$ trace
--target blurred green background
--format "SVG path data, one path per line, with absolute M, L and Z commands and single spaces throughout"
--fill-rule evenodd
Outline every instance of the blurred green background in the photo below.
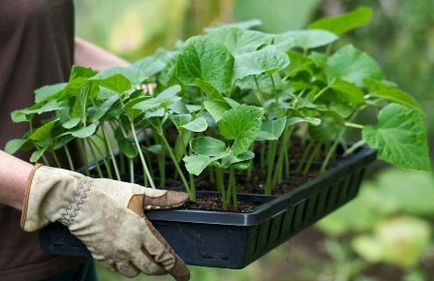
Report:
M 360 5 L 367 5 L 375 10 L 372 24 L 353 32 L 343 39 L 367 51 L 382 65 L 388 80 L 394 81 L 418 99 L 425 111 L 426 123 L 429 128 L 431 151 L 434 147 L 434 0 L 326 0 L 157 0 L 76 0 L 76 31 L 78 36 L 97 44 L 128 60 L 133 61 L 152 53 L 159 47 L 172 47 L 176 42 L 200 33 L 204 27 L 222 22 L 240 21 L 255 18 L 264 21 L 260 30 L 277 33 L 293 29 L 300 29 L 316 18 L 339 14 L 353 9 Z M 217 280 L 282 281 L 294 280 L 299 281 L 417 281 L 434 280 L 434 239 L 433 235 L 434 209 L 434 180 L 431 175 L 394 169 L 379 165 L 374 167 L 365 182 L 358 198 L 311 228 L 303 232 L 256 262 L 242 270 L 226 270 L 192 267 L 192 280 L 209 281 Z M 121 280 L 131 280 L 110 272 L 98 265 L 100 279 L 104 281 Z M 142 277 L 133 280 L 172 280 L 167 277 Z

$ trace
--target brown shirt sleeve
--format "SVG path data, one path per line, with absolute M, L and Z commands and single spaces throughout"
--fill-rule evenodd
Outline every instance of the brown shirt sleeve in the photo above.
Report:
M 10 115 L 11 111 L 31 105 L 34 99 L 33 90 L 47 84 L 58 83 L 66 80 L 73 62 L 74 16 L 74 12 L 72 0 L 0 0 L 0 149 L 3 149 L 7 141 L 12 138 L 21 137 L 28 129 L 26 124 L 15 124 L 11 122 Z M 77 259 L 48 256 L 44 256 L 40 251 L 36 234 L 24 233 L 19 226 L 20 212 L 0 204 L 0 280 L 36 280 L 56 273 L 77 263 Z M 28 159 L 28 155 L 18 154 L 21 158 Z

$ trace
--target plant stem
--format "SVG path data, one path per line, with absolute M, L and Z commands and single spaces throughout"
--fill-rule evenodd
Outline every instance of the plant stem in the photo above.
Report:
M 48 160 L 47 159 L 43 153 L 42 156 L 41 156 L 45 165 L 48 166 L 50 166 L 50 164 Z
M 289 126 L 286 126 L 283 133 L 282 142 L 281 141 L 277 164 L 275 168 L 275 172 L 273 178 L 273 186 L 282 182 L 283 166 L 285 158 L 287 158 L 289 142 L 289 140 L 292 134 L 293 128 L 293 127 L 289 128 Z M 289 171 L 289 166 L 288 169 Z
M 350 122 L 345 122 L 345 126 L 348 127 L 358 129 L 363 129 L 364 127 L 363 125 Z
M 335 153 L 335 151 L 345 131 L 345 128 L 343 128 L 334 142 L 332 146 L 329 150 L 323 163 L 321 167 L 320 172 L 324 172 L 327 168 L 329 164 Z
M 321 90 L 314 96 L 313 101 L 317 100 L 320 96 L 326 92 L 326 91 L 331 87 L 327 86 L 325 87 Z
M 237 208 L 237 192 L 236 188 L 235 175 L 234 168 L 230 168 L 229 186 L 231 190 L 232 196 L 232 201 L 234 210 L 238 209 Z
M 147 185 L 147 184 L 148 179 L 151 186 L 151 188 L 155 189 L 156 188 L 152 178 L 151 176 L 142 151 L 138 140 L 137 137 L 133 122 L 130 121 L 131 130 L 133 135 L 136 146 L 138 150 L 139 156 L 142 163 L 143 168 L 144 172 L 144 183 L 146 187 Z
M 264 169 L 265 163 L 265 144 L 267 143 L 263 142 L 261 143 L 260 152 L 260 166 L 261 170 Z
M 93 161 L 96 167 L 98 175 L 101 178 L 103 178 L 103 175 L 99 164 L 94 150 L 92 146 L 88 141 L 87 143 L 93 159 Z
M 226 194 L 224 184 L 224 177 L 223 170 L 220 168 L 216 168 L 216 179 L 217 187 L 220 193 L 222 202 L 223 204 L 223 209 L 226 210 L 228 209 L 227 203 L 225 199 L 226 199 Z
M 300 159 L 297 167 L 296 172 L 299 173 L 301 172 L 308 156 L 312 149 L 314 145 L 314 142 L 310 140 L 304 151 L 301 158 Z
M 196 193 L 195 180 L 193 174 L 189 174 L 190 186 L 190 200 L 194 202 L 196 202 Z
M 82 140 L 78 140 L 78 146 L 81 156 L 83 157 L 84 163 L 85 174 L 88 176 L 90 175 L 89 166 L 88 168 L 89 163 L 85 147 L 85 143 L 84 139 L 80 139 Z
M 258 91 L 254 91 L 256 97 L 261 105 L 263 105 L 264 104 L 264 100 L 261 94 L 261 92 L 257 78 L 257 76 L 255 75 L 253 75 L 255 83 L 257 90 Z
M 303 172 L 303 175 L 305 175 L 309 172 L 313 162 L 319 155 L 321 148 L 322 144 L 321 143 L 317 143 L 307 162 L 305 165 Z
M 343 155 L 345 157 L 349 156 L 350 155 L 359 148 L 365 145 L 367 143 L 363 140 L 360 140 L 354 144 L 348 149 L 347 149 Z
M 104 128 L 104 124 L 101 124 L 101 130 L 103 134 L 105 142 L 106 142 L 108 150 L 109 150 L 110 156 L 113 164 L 113 168 L 114 168 L 117 180 L 121 180 L 121 179 L 119 171 L 115 157 L 111 146 L 110 141 L 106 133 Z
M 131 183 L 135 183 L 134 174 L 134 160 L 130 158 L 127 160 L 129 160 L 130 176 L 130 181 Z
M 160 135 L 169 153 L 170 158 L 171 158 L 180 177 L 185 189 L 190 196 L 191 197 L 192 197 L 190 188 L 188 183 L 185 177 L 183 172 L 180 167 L 172 150 L 167 140 L 163 134 Z
M 271 195 L 272 191 L 272 173 L 274 169 L 275 159 L 277 147 L 277 141 L 269 141 L 269 146 L 267 158 L 267 172 L 265 186 L 265 194 L 267 195 Z
M 60 162 L 54 150 L 52 150 L 51 153 L 55 162 L 58 168 L 59 167 L 60 169 L 61 165 Z
M 111 167 L 107 161 L 106 159 L 106 155 L 100 150 L 99 146 L 95 143 L 91 137 L 89 138 L 88 139 L 89 148 L 91 143 L 92 144 L 101 157 L 102 162 L 103 160 L 104 165 L 106 168 L 106 170 L 108 178 L 113 179 L 112 173 L 111 171 Z
M 71 155 L 69 150 L 66 143 L 63 147 L 67 158 L 67 162 L 68 160 L 70 170 L 74 171 L 75 170 Z

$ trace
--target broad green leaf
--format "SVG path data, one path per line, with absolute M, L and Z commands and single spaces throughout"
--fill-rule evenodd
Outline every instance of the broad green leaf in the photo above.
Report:
M 139 69 L 143 77 L 149 77 L 154 75 L 163 70 L 166 65 L 166 63 L 158 57 L 153 56 L 149 56 L 144 58 L 133 64 L 133 67 Z
M 203 117 L 199 117 L 186 124 L 181 126 L 182 127 L 190 131 L 195 132 L 201 132 L 205 131 L 208 127 L 207 121 Z
M 226 103 L 225 101 L 215 100 L 206 100 L 205 102 L 204 100 L 204 105 L 205 109 L 209 112 L 215 121 L 215 122 L 219 122 L 222 116 L 226 111 L 231 109 L 231 106 Z
M 402 104 L 417 110 L 420 110 L 420 107 L 417 101 L 412 96 L 405 92 L 394 86 L 383 83 L 383 82 L 370 79 L 365 79 L 365 83 L 369 90 L 369 94 L 375 97 L 382 98 L 388 101 Z
M 399 167 L 408 169 L 425 170 L 431 170 L 431 164 L 428 150 L 427 139 L 427 133 L 425 128 L 422 114 L 418 111 L 399 104 L 390 104 L 381 110 L 378 116 L 379 123 L 375 126 L 365 126 L 362 132 L 364 140 L 372 147 L 378 150 L 378 154 L 379 158 Z
M 88 125 L 90 126 L 80 128 L 80 129 L 69 132 L 67 133 L 77 138 L 86 138 L 91 136 L 96 132 L 97 126 L 94 124 Z
M 274 43 L 275 47 L 280 50 L 284 52 L 296 47 L 304 49 L 308 49 L 321 47 L 331 43 L 337 40 L 339 38 L 334 34 L 325 30 L 299 30 L 295 31 L 291 31 L 278 35 Z
M 190 174 L 195 174 L 193 175 L 199 176 L 203 171 L 212 161 L 210 157 L 209 156 L 201 155 L 193 155 L 189 156 L 184 156 L 183 160 L 185 163 L 185 167 Z
M 226 150 L 226 144 L 222 141 L 211 137 L 203 136 L 205 137 L 201 137 L 193 138 L 190 143 L 192 151 L 193 150 L 196 154 L 208 156 L 216 156 L 221 154 L 225 152 Z
M 268 120 L 262 123 L 261 129 L 258 133 L 256 137 L 257 142 L 258 141 L 271 140 L 276 140 L 280 138 L 286 125 L 286 117 L 281 117 L 281 118 L 270 120 Z
M 306 123 L 310 124 L 314 126 L 319 126 L 321 123 L 321 119 L 313 117 L 301 117 L 297 116 L 295 117 L 289 117 L 287 121 L 287 125 L 291 126 L 297 124 L 302 123 Z
M 225 46 L 208 36 L 198 36 L 189 39 L 181 50 L 177 58 L 176 69 L 176 75 L 179 80 L 188 85 L 196 85 L 195 83 L 197 79 L 205 81 L 220 92 L 227 92 L 231 87 L 234 59 Z
M 78 125 L 81 120 L 80 118 L 73 118 L 63 123 L 62 126 L 63 128 L 68 129 L 74 128 L 77 124 Z
M 125 104 L 124 108 L 124 112 L 127 117 L 130 121 L 134 121 L 136 118 L 142 114 L 143 114 L 143 111 L 135 108 L 136 105 L 146 101 L 151 98 L 147 96 L 141 96 L 130 100 Z
M 170 105 L 177 102 L 181 100 L 181 98 L 177 96 L 176 95 L 180 92 L 181 88 L 178 84 L 168 88 L 156 96 L 145 99 L 137 103 L 132 106 L 132 109 L 136 109 L 141 111 L 144 112 L 157 109 L 157 108 L 162 107 L 167 109 Z
M 234 140 L 231 148 L 234 154 L 238 155 L 248 150 L 250 146 L 253 142 L 262 125 L 261 119 L 263 115 L 262 109 L 258 107 L 246 105 L 241 105 L 225 112 L 220 120 L 218 124 L 221 135 L 227 139 Z
M 110 79 L 119 79 L 120 77 L 124 77 L 133 85 L 139 85 L 143 83 L 149 77 L 148 73 L 144 73 L 139 67 L 131 66 L 127 67 L 123 67 L 115 66 L 117 67 L 112 67 L 105 69 L 94 76 L 92 80 L 106 81 L 106 84 L 110 83 Z M 108 87 L 107 85 L 103 85 L 104 86 Z
M 227 23 L 223 24 L 221 23 L 215 26 L 205 28 L 204 30 L 207 32 L 211 31 L 212 30 L 223 28 L 227 28 L 234 27 L 244 29 L 252 29 L 250 28 L 261 26 L 262 24 L 261 20 L 257 19 L 253 19 L 245 21 L 231 23 Z
M 175 114 L 177 115 L 172 115 L 171 118 L 172 122 L 173 122 L 177 129 L 182 128 L 182 126 L 188 123 L 192 120 L 192 118 L 191 114 Z
M 242 54 L 247 52 L 256 51 L 259 47 L 270 44 L 272 42 L 274 35 L 268 34 L 261 32 L 250 30 L 243 29 L 235 27 L 222 27 L 209 30 L 207 34 L 221 43 L 234 55 Z
M 219 100 L 223 99 L 223 96 L 219 93 L 217 89 L 212 86 L 212 85 L 205 81 L 200 79 L 196 79 L 195 81 L 195 85 L 202 89 L 205 94 L 206 94 L 208 98 L 213 99 Z
M 22 147 L 27 143 L 27 140 L 25 139 L 12 139 L 6 143 L 4 150 L 5 152 L 10 154 L 14 154 Z
M 332 101 L 334 99 L 341 100 L 349 104 L 355 105 L 358 106 L 365 104 L 365 101 L 364 96 L 362 90 L 352 83 L 341 80 L 337 80 L 331 87 L 334 91 L 334 97 L 331 97 Z
M 79 78 L 89 78 L 95 75 L 97 72 L 91 69 L 91 68 L 75 65 L 74 65 L 71 70 L 69 81 L 75 80 Z
M 266 47 L 266 48 L 256 51 L 241 54 L 235 57 L 234 72 L 234 80 L 241 79 L 251 75 L 258 75 L 263 73 L 272 74 L 277 71 L 284 68 L 289 64 L 289 60 L 288 55 L 283 52 L 279 51 L 273 47 Z
M 42 87 L 36 90 L 35 91 L 35 103 L 43 102 L 52 98 L 58 94 L 66 87 L 67 83 L 58 83 L 60 84 L 56 84 Z
M 222 159 L 221 163 L 221 167 L 226 169 L 232 166 L 238 169 L 246 169 L 248 168 L 250 164 L 250 160 L 254 158 L 254 153 L 250 151 L 246 151 L 238 155 L 239 156 L 232 154 L 232 153 Z M 241 165 L 242 162 L 245 165 Z M 235 164 L 240 164 L 238 165 Z
M 30 139 L 34 141 L 40 141 L 48 139 L 51 139 L 51 134 L 54 127 L 58 121 L 57 119 L 48 122 L 43 125 L 35 130 L 33 132 L 30 136 Z
M 367 54 L 355 48 L 351 45 L 347 45 L 339 50 L 331 56 L 327 62 L 327 67 L 326 72 L 328 80 L 330 84 L 339 79 L 354 83 L 361 88 L 364 84 L 363 81 L 368 78 L 373 79 L 382 80 L 384 76 L 381 69 L 374 59 Z
M 159 144 L 154 144 L 156 145 L 153 145 L 143 148 L 147 151 L 151 153 L 156 155 L 160 155 L 164 152 L 165 148 L 163 145 Z
M 175 142 L 175 147 L 174 151 L 175 157 L 178 162 L 182 160 L 182 158 L 185 154 L 186 153 L 186 149 L 192 138 L 193 134 L 191 131 L 183 130 L 178 135 Z
M 118 139 L 118 144 L 120 152 L 127 157 L 131 159 L 133 159 L 138 156 L 138 152 L 137 148 L 132 140 L 125 138 L 120 138 L 122 139 Z
M 339 135 L 344 126 L 344 122 L 341 116 L 335 112 L 331 111 L 322 111 L 320 116 L 321 122 L 318 126 L 309 126 L 309 134 L 311 137 L 313 139 L 320 142 L 334 141 Z
M 336 34 L 341 35 L 347 32 L 362 26 L 367 25 L 371 22 L 373 12 L 371 8 L 362 6 L 351 12 L 336 16 L 323 18 L 316 21 L 309 25 L 309 29 L 322 29 L 327 30 Z
M 63 108 L 58 104 L 59 103 L 55 100 L 51 100 L 46 103 L 41 103 L 35 104 L 28 108 L 17 110 L 12 112 L 11 117 L 14 123 L 15 122 L 23 122 L 31 119 L 30 117 L 35 114 L 39 115 L 44 113 L 57 111 Z
M 38 161 L 42 156 L 47 149 L 47 147 L 46 147 L 39 149 L 33 152 L 30 158 L 30 162 L 34 163 Z
M 111 90 L 116 92 L 117 93 L 122 93 L 128 90 L 132 87 L 132 83 L 124 76 L 120 74 L 114 74 L 111 76 L 105 78 L 99 77 L 98 76 L 99 74 L 90 79 L 93 83 L 96 86 L 103 87 Z
M 113 95 L 107 99 L 100 105 L 98 105 L 96 111 L 92 113 L 89 117 L 89 120 L 90 122 L 100 120 L 111 108 L 119 99 L 119 96 L 115 95 Z M 112 91 L 110 90 L 105 88 L 101 88 L 101 91 Z

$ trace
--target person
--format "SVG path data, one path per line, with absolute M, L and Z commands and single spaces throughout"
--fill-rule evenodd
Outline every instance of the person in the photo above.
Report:
M 187 200 L 186 194 L 161 190 L 152 190 L 137 185 L 105 179 L 93 179 L 71 171 L 32 164 L 20 159 L 28 159 L 28 155 L 21 153 L 14 157 L 0 150 L 0 280 L 6 281 L 25 280 L 96 280 L 93 263 L 87 259 L 44 255 L 39 248 L 36 231 L 55 221 L 61 222 L 86 245 L 95 258 L 111 269 L 129 277 L 136 276 L 142 272 L 148 274 L 172 274 L 177 281 L 189 280 L 189 272 L 184 264 L 144 215 L 143 208 L 166 208 L 179 206 Z M 4 149 L 6 142 L 10 139 L 22 136 L 28 128 L 11 122 L 10 115 L 12 110 L 29 106 L 33 101 L 33 90 L 44 85 L 67 81 L 72 64 L 88 66 L 98 70 L 111 66 L 126 66 L 127 62 L 83 40 L 74 37 L 74 8 L 72 0 L 0 0 L 0 149 Z

